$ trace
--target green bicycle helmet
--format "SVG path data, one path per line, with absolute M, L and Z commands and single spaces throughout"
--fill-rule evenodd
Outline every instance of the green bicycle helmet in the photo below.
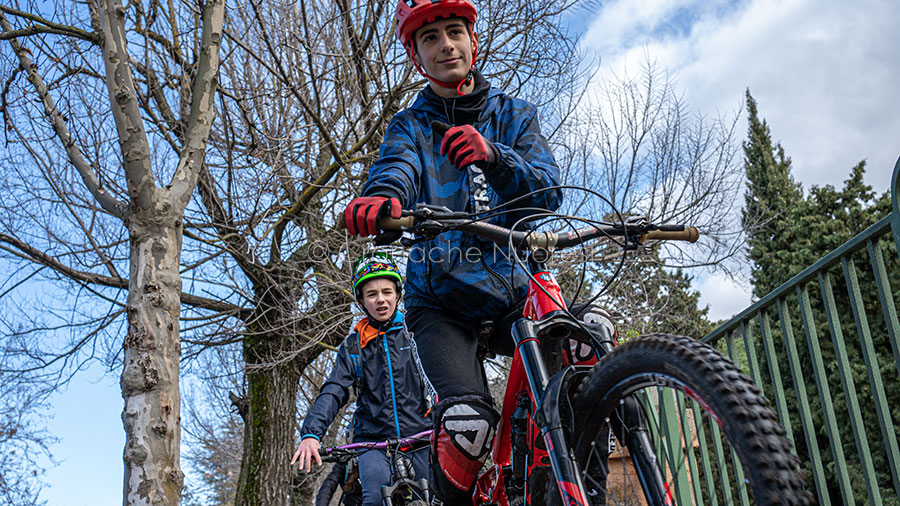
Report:
M 352 287 L 357 299 L 361 298 L 359 288 L 366 282 L 372 279 L 383 277 L 390 278 L 395 281 L 399 293 L 401 290 L 403 280 L 398 267 L 390 255 L 382 252 L 372 252 L 363 255 L 354 262 L 353 267 Z

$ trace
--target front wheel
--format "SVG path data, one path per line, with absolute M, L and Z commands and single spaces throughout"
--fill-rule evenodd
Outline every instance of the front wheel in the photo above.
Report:
M 806 505 L 814 502 L 798 466 L 800 460 L 790 452 L 791 445 L 773 410 L 756 385 L 729 360 L 712 348 L 687 336 L 649 335 L 633 339 L 610 352 L 597 364 L 574 397 L 576 424 L 572 447 L 583 475 L 582 480 L 593 505 L 608 504 L 719 504 Z M 609 436 L 611 430 L 619 444 Z

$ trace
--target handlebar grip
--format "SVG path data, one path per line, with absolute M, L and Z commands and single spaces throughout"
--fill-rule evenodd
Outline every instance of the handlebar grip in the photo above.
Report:
M 386 217 L 380 219 L 378 225 L 381 230 L 398 230 L 402 231 L 415 225 L 414 216 L 408 216 L 397 219 Z M 336 223 L 337 230 L 342 230 L 346 228 L 346 224 L 342 216 Z
M 380 229 L 388 231 L 401 231 L 413 227 L 415 224 L 415 220 L 413 216 L 407 216 L 397 219 L 386 217 L 381 218 L 378 223 Z
M 682 231 L 665 231 L 657 230 L 649 232 L 642 237 L 642 240 L 650 239 L 653 240 L 674 240 L 687 241 L 693 243 L 699 239 L 700 233 L 696 227 L 687 227 Z

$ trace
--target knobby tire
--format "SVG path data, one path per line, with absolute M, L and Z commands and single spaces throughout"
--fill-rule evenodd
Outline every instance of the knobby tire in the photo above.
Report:
M 814 504 L 813 496 L 805 488 L 805 479 L 799 468 L 799 460 L 791 451 L 791 444 L 769 403 L 761 394 L 760 389 L 728 359 L 709 346 L 690 337 L 655 334 L 635 338 L 616 348 L 601 359 L 573 397 L 576 425 L 575 435 L 571 438 L 575 457 L 583 473 L 583 481 L 593 505 L 603 504 L 597 482 L 590 474 L 597 473 L 597 448 L 603 448 L 611 427 L 619 440 L 628 439 L 627 427 L 634 424 L 622 421 L 624 409 L 620 401 L 638 391 L 658 391 L 659 384 L 681 393 L 686 405 L 700 406 L 708 433 L 719 430 L 740 460 L 744 476 L 749 482 L 755 505 L 801 505 Z M 690 495 L 695 504 L 698 487 L 692 482 Z M 627 504 L 629 499 L 618 502 L 613 496 L 605 504 Z M 687 463 L 685 447 L 680 442 L 686 458 L 677 457 Z M 720 494 L 727 485 L 717 484 Z M 661 476 L 668 476 L 663 463 Z M 646 416 L 646 401 L 640 416 Z M 643 494 L 638 486 L 632 493 Z M 710 504 L 708 497 L 704 497 L 704 504 Z M 664 456 L 659 456 L 659 462 L 665 461 Z M 731 468 L 731 481 L 735 473 Z

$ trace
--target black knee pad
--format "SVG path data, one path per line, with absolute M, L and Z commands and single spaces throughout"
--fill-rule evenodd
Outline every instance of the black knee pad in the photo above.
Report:
M 448 504 L 467 501 L 471 503 L 472 492 L 477 475 L 492 446 L 495 429 L 499 419 L 499 415 L 492 405 L 492 399 L 481 395 L 467 395 L 448 398 L 440 401 L 433 409 L 434 431 L 432 436 L 431 473 L 432 491 L 437 498 Z

